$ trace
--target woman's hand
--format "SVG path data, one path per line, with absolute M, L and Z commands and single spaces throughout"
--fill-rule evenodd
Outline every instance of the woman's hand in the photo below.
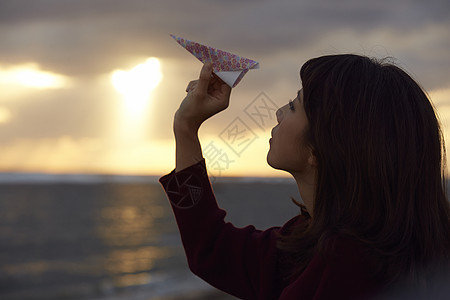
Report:
M 211 63 L 205 63 L 202 68 L 198 80 L 192 81 L 188 85 L 186 90 L 188 93 L 182 102 L 175 114 L 174 123 L 174 130 L 175 134 L 180 130 L 185 131 L 196 132 L 204 121 L 228 107 L 231 90 L 231 88 L 219 78 L 212 73 L 212 67 Z

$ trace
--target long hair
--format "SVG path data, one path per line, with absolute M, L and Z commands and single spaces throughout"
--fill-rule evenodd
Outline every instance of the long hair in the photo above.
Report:
M 360 243 L 369 250 L 372 261 L 373 276 L 387 285 L 403 280 L 416 284 L 438 259 L 448 259 L 450 250 L 450 211 L 445 189 L 445 148 L 439 122 L 432 105 L 421 87 L 405 72 L 393 64 L 351 54 L 325 56 L 311 59 L 302 66 L 300 75 L 303 87 L 304 107 L 309 123 L 307 138 L 317 161 L 317 174 L 313 217 L 310 222 L 301 224 L 279 238 L 278 245 L 286 262 L 298 266 L 287 275 L 298 276 L 306 267 L 313 255 L 324 253 L 331 236 L 344 236 Z

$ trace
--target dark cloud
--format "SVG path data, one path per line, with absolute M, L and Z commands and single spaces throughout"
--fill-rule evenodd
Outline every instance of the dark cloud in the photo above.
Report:
M 286 49 L 309 47 L 331 32 L 344 29 L 355 31 L 355 39 L 361 38 L 379 28 L 401 29 L 406 34 L 428 24 L 449 24 L 450 4 L 446 1 L 374 1 L 370 2 L 356 1 L 257 1 L 239 2 L 198 0 L 194 1 L 92 0 L 2 0 L 0 6 L 0 36 L 2 41 L 1 62 L 15 63 L 33 59 L 55 70 L 71 75 L 95 74 L 108 71 L 125 57 L 138 55 L 167 57 L 180 55 L 176 48 L 167 46 L 171 43 L 168 33 L 174 33 L 219 47 L 267 57 Z

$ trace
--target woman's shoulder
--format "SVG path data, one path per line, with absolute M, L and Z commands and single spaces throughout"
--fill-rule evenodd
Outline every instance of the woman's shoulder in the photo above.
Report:
M 334 235 L 329 237 L 326 247 L 315 254 L 303 272 L 284 289 L 282 299 L 293 299 L 294 295 L 301 295 L 308 299 L 344 299 L 355 299 L 364 298 L 377 293 L 382 287 L 381 283 L 376 280 L 371 273 L 366 254 L 367 250 L 364 245 L 353 239 L 339 235 Z
M 360 241 L 356 238 L 340 234 L 331 234 L 323 245 L 322 249 L 317 253 L 325 259 L 328 264 L 336 265 L 337 264 L 341 265 L 354 266 L 358 268 L 367 266 L 371 258 L 371 247 L 364 243 Z

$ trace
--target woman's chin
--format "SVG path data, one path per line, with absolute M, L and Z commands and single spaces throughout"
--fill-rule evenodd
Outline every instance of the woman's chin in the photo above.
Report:
M 272 158 L 270 150 L 269 151 L 267 155 L 266 162 L 267 160 L 268 165 L 275 169 L 279 170 L 283 170 L 283 169 L 279 167 L 276 161 Z
M 271 166 L 273 169 L 273 166 L 271 162 L 270 153 L 270 148 L 267 154 L 266 159 L 266 160 L 270 167 Z

